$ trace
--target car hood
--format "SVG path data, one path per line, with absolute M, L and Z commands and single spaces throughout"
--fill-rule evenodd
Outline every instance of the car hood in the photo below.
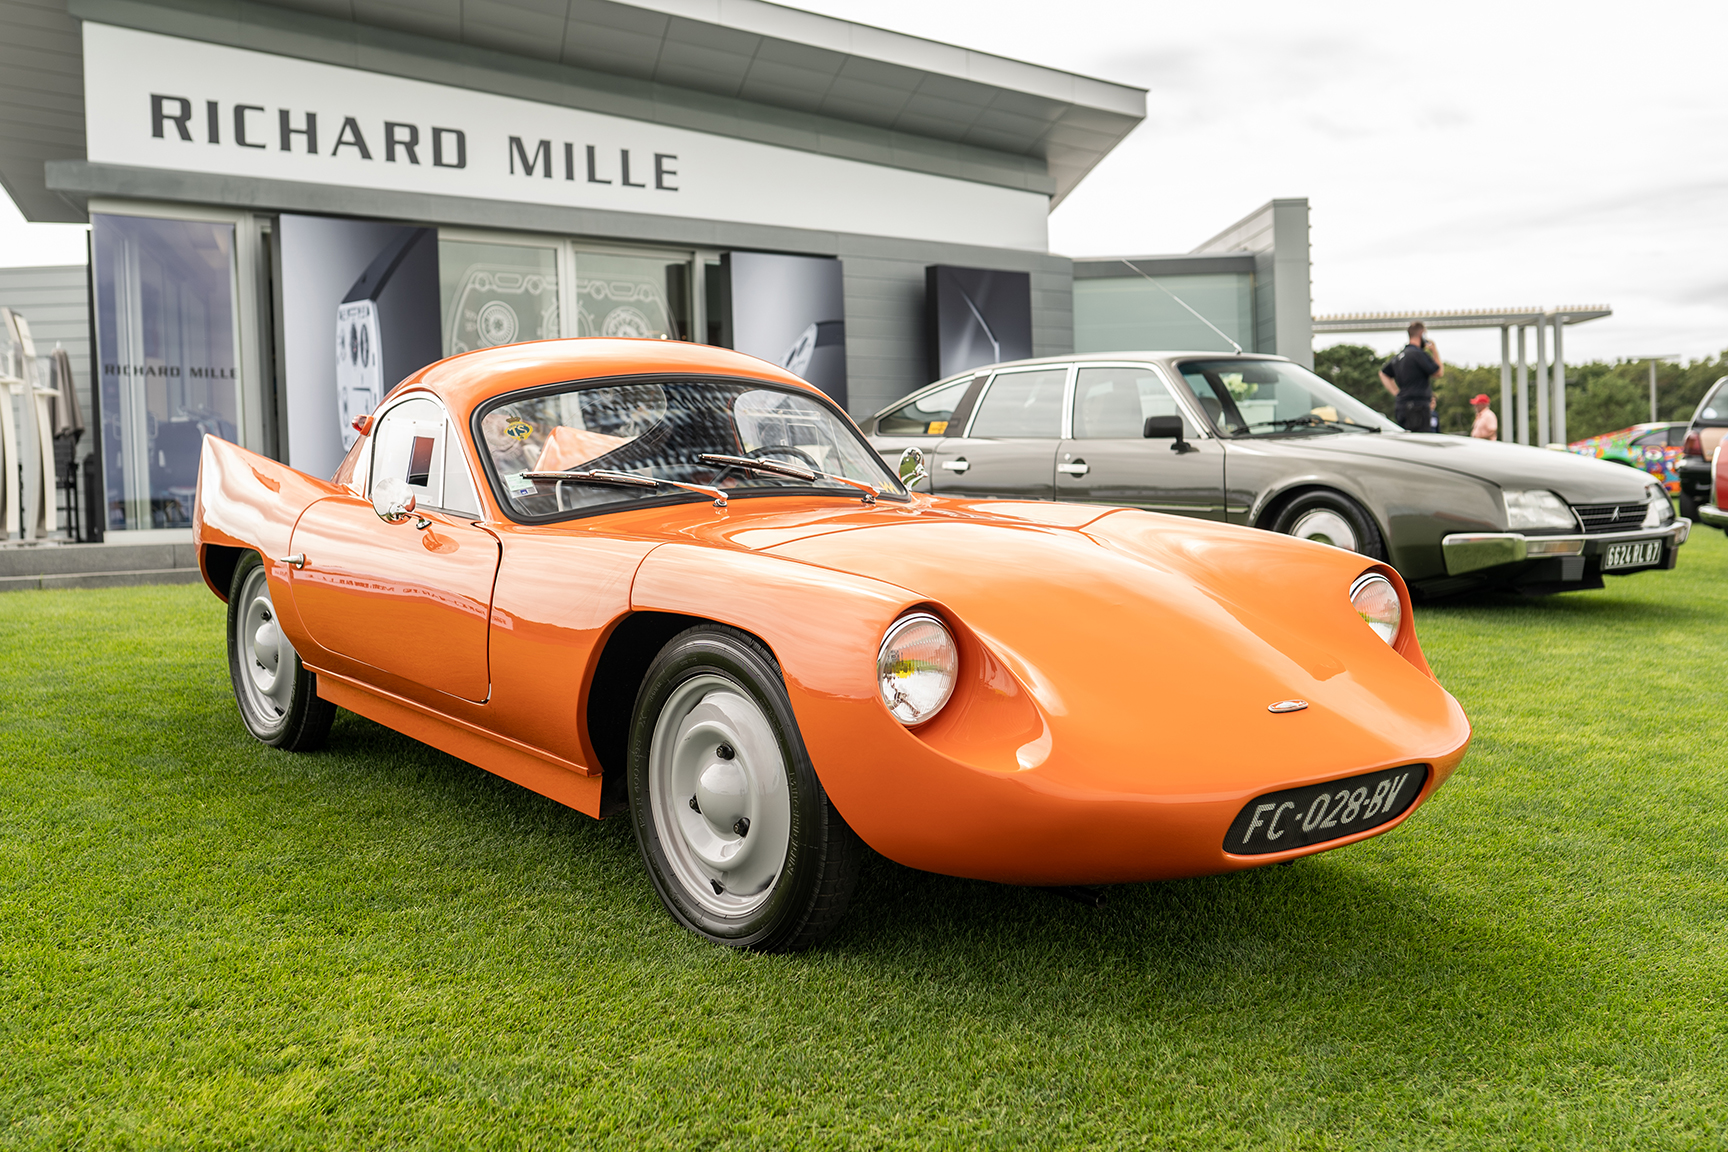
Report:
M 834 517 L 784 538 L 744 531 L 733 541 L 771 554 L 891 583 L 942 608 L 992 653 L 1038 706 L 1034 725 L 1001 748 L 996 767 L 1011 772 L 1048 768 L 1050 784 L 1088 789 L 1143 788 L 1162 760 L 1207 764 L 1211 785 L 1227 793 L 1265 779 L 1268 754 L 1277 756 L 1280 775 L 1321 778 L 1394 762 L 1455 757 L 1470 732 L 1458 704 L 1434 681 L 1413 642 L 1409 660 L 1377 637 L 1358 617 L 1347 597 L 1351 582 L 1374 564 L 1352 553 L 1254 530 L 1138 511 L 1075 505 L 924 500 L 902 513 Z M 1299 714 L 1272 714 L 1267 706 L 1294 697 L 1311 705 Z
M 1570 503 L 1625 503 L 1641 500 L 1650 483 L 1644 472 L 1577 454 L 1456 436 L 1390 433 L 1373 435 L 1343 433 L 1321 437 L 1256 442 L 1257 446 L 1278 445 L 1300 446 L 1301 450 L 1329 456 L 1367 457 L 1423 466 L 1485 480 L 1504 489 L 1550 489 Z

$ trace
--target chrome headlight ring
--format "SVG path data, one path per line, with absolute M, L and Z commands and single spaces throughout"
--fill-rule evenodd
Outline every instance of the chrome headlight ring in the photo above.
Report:
M 959 667 L 958 646 L 946 625 L 931 612 L 913 612 L 899 618 L 888 630 L 879 649 L 877 675 L 882 702 L 894 718 L 909 728 L 933 718 L 948 702 L 957 683 Z
M 1390 645 L 1396 642 L 1402 623 L 1403 605 L 1396 589 L 1388 578 L 1378 572 L 1369 572 L 1358 577 L 1350 586 L 1349 598 L 1357 613 L 1376 635 Z

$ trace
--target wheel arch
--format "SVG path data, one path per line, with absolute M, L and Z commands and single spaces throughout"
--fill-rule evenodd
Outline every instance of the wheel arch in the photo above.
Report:
M 200 547 L 198 556 L 200 569 L 207 586 L 225 603 L 229 598 L 234 574 L 241 557 L 247 551 L 256 551 L 235 546 L 206 544 Z
M 584 712 L 588 738 L 603 775 L 599 816 L 604 817 L 624 810 L 629 732 L 636 699 L 653 660 L 673 637 L 690 628 L 705 625 L 729 627 L 753 637 L 773 655 L 773 646 L 762 636 L 734 624 L 704 616 L 651 610 L 631 612 L 619 620 L 608 634 L 595 661 Z
M 1251 526 L 1270 531 L 1278 516 L 1291 502 L 1309 493 L 1325 492 L 1348 500 L 1362 510 L 1379 532 L 1384 547 L 1391 550 L 1391 537 L 1385 520 L 1370 501 L 1331 478 L 1309 477 L 1293 480 L 1282 486 L 1262 493 L 1260 505 L 1250 515 Z

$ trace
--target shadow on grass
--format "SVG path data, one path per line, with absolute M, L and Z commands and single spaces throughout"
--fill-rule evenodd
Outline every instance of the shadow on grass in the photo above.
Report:
M 1539 937 L 1495 926 L 1492 894 L 1462 905 L 1408 866 L 1373 867 L 1394 856 L 1370 841 L 1329 857 L 1193 880 L 1112 887 L 1105 908 L 1091 909 L 1044 891 L 922 873 L 871 855 L 845 920 L 831 939 L 810 953 L 721 964 L 734 978 L 779 987 L 793 970 L 842 969 L 913 1005 L 938 1000 L 971 1016 L 1051 1027 L 1084 1016 L 1134 1027 L 1147 1020 L 1239 1013 L 1301 1018 L 1309 1042 L 1343 1042 L 1357 1030 L 1386 1028 L 1419 1013 L 1441 1028 L 1495 1040 L 1549 1026 L 1575 1010 L 1574 996 L 1553 983 L 1568 968 Z M 483 839 L 539 834 L 592 866 L 605 902 L 637 906 L 643 916 L 664 917 L 642 872 L 627 818 L 597 822 L 359 717 L 344 716 L 334 732 L 330 750 L 371 787 L 405 789 L 431 805 L 458 805 Z M 655 962 L 710 971 L 714 956 L 695 959 L 681 941 Z

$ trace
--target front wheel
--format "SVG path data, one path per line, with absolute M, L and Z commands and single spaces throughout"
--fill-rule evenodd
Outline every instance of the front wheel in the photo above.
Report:
M 1354 501 L 1338 493 L 1323 490 L 1302 493 L 1280 509 L 1271 526 L 1274 531 L 1355 552 L 1377 560 L 1386 560 L 1386 550 L 1381 536 L 1371 517 Z
M 305 668 L 287 636 L 280 629 L 261 557 L 248 551 L 237 564 L 231 585 L 227 616 L 227 643 L 232 685 L 244 725 L 260 742 L 289 751 L 310 751 L 322 745 L 334 718 L 335 705 L 317 696 L 316 675 Z
M 769 651 L 749 635 L 721 626 L 697 626 L 674 637 L 654 659 L 638 695 L 632 722 L 628 767 L 629 806 L 641 856 L 659 897 L 678 922 L 715 943 L 767 952 L 794 951 L 820 942 L 841 919 L 859 871 L 863 846 L 829 801 L 804 748 L 777 665 Z

